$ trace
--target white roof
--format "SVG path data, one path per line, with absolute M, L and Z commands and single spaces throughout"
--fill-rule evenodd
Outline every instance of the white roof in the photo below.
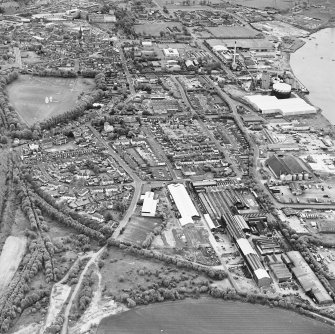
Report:
M 181 217 L 179 220 L 182 226 L 191 223 L 193 224 L 193 220 L 192 217 L 196 216 L 200 216 L 196 209 L 184 185 L 182 184 L 169 184 L 168 188 L 180 213 Z
M 213 222 L 209 214 L 204 214 L 204 217 L 210 229 L 212 229 L 216 228 L 216 227 Z
M 167 49 L 163 49 L 164 55 L 167 56 L 179 56 L 179 53 L 177 49 L 169 48 Z
M 248 240 L 244 238 L 239 238 L 241 239 L 237 239 L 236 241 L 244 255 L 252 254 L 256 254 L 255 250 L 253 249 Z
M 283 83 L 278 82 L 273 85 L 273 90 L 277 90 L 275 91 L 286 93 L 291 92 L 291 85 L 284 83 Z
M 316 108 L 312 106 L 299 97 L 296 97 L 284 99 L 277 99 L 275 96 L 253 95 L 244 97 L 248 100 L 264 113 L 279 112 L 284 115 L 288 115 L 292 114 L 292 115 L 312 113 L 316 113 Z
M 154 216 L 156 212 L 156 209 L 158 201 L 154 199 L 154 192 L 147 191 L 143 197 L 142 197 L 144 201 L 143 202 L 142 210 L 141 211 L 142 215 Z
M 215 45 L 214 47 L 213 45 L 213 50 L 216 51 L 228 51 L 228 48 L 226 46 L 222 45 Z
M 254 273 L 259 281 L 261 279 L 263 278 L 267 278 L 271 279 L 269 275 L 265 269 L 260 268 L 260 269 L 255 270 Z

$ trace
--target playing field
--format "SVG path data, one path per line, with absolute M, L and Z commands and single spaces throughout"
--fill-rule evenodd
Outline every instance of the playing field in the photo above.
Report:
M 202 299 L 198 300 L 187 300 L 179 302 L 170 302 L 152 305 L 136 309 L 103 319 L 98 329 L 97 334 L 104 334 L 115 333 L 122 334 L 155 334 L 159 333 L 180 334 L 292 334 L 329 334 L 334 333 L 334 328 L 317 321 L 304 317 L 292 312 L 256 305 L 207 299 Z
M 35 77 L 28 75 L 22 75 L 7 87 L 10 102 L 26 124 L 31 125 L 37 122 L 48 118 L 55 115 L 61 114 L 65 112 L 75 105 L 78 97 L 81 92 L 91 90 L 94 86 L 94 81 L 91 79 L 73 78 Z M 52 101 L 46 104 L 46 97 Z

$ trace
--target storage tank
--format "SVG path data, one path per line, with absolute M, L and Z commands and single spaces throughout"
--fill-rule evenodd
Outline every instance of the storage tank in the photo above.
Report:
M 297 176 L 295 174 L 292 176 L 292 180 L 295 181 L 297 180 Z
M 281 174 L 280 176 L 280 180 L 284 181 L 285 179 L 285 174 Z
M 309 174 L 308 173 L 304 173 L 303 177 L 305 181 L 306 180 L 309 180 Z
M 292 86 L 286 83 L 282 83 L 278 82 L 273 85 L 272 93 L 279 99 L 285 99 L 290 97 L 292 88 L 290 87 Z
M 300 173 L 298 175 L 298 180 L 301 180 L 299 181 L 303 180 L 303 175 L 304 174 Z

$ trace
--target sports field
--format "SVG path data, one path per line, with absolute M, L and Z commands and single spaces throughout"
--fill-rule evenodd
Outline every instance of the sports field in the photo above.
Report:
M 20 75 L 18 79 L 11 83 L 7 88 L 10 102 L 26 124 L 31 125 L 37 122 L 48 118 L 55 115 L 61 114 L 65 112 L 75 105 L 78 97 L 81 92 L 90 90 L 95 87 L 93 79 L 71 78 L 37 77 L 28 75 Z M 46 97 L 51 98 L 52 102 L 46 103 Z
M 159 333 L 178 334 L 290 334 L 330 334 L 334 333 L 334 327 L 330 326 L 309 318 L 301 316 L 295 313 L 279 309 L 274 309 L 264 306 L 216 300 L 206 298 L 198 300 L 187 300 L 179 302 L 168 302 L 139 308 L 103 319 L 98 329 L 97 334 L 107 334 L 111 333 L 126 334 L 155 334 Z

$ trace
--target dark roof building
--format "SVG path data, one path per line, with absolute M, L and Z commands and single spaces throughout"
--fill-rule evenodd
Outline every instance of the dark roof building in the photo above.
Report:
M 267 159 L 266 164 L 272 172 L 277 178 L 288 176 L 290 180 L 301 179 L 304 177 L 305 179 L 309 177 L 306 169 L 302 166 L 297 158 L 291 155 L 288 155 L 280 159 L 277 155 L 274 155 Z

